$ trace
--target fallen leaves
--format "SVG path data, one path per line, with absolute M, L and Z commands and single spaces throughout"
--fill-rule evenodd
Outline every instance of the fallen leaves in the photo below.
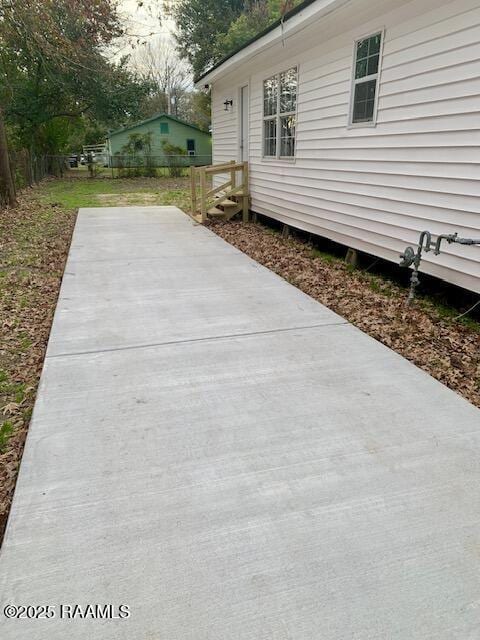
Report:
M 344 317 L 353 324 L 403 356 L 480 408 L 480 326 L 467 326 L 446 317 L 432 304 L 422 303 L 411 309 L 405 307 L 406 292 L 394 283 L 359 270 L 353 270 L 342 261 L 323 255 L 309 246 L 293 239 L 284 239 L 262 225 L 231 222 L 213 221 L 208 224 L 214 232 L 306 293 Z
M 20 403 L 11 402 L 1 408 L 1 411 L 3 415 L 14 415 L 20 408 L 23 403 L 24 402 Z
M 75 219 L 75 212 L 41 202 L 40 190 L 34 189 L 20 194 L 18 208 L 0 211 L 0 315 L 2 319 L 0 329 L 0 540 L 6 523 L 40 375 L 55 307 Z

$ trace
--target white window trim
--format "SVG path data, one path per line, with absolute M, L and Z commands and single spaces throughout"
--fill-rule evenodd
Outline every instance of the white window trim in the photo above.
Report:
M 350 100 L 348 122 L 348 129 L 367 128 L 374 128 L 377 124 L 378 106 L 381 82 L 381 75 L 383 59 L 383 54 L 385 38 L 385 27 L 381 27 L 357 38 L 356 39 L 353 46 L 353 58 L 351 74 L 351 79 Z M 357 51 L 357 44 L 361 41 L 374 36 L 378 34 L 382 35 L 379 53 L 379 65 L 377 73 L 358 79 L 355 78 L 356 73 Z M 372 121 L 355 123 L 353 122 L 354 102 L 356 85 L 367 82 L 376 79 L 377 81 L 373 117 Z
M 296 161 L 297 147 L 298 115 L 299 79 L 299 64 L 294 64 L 286 68 L 263 79 L 262 84 L 262 160 L 269 162 L 274 161 L 290 162 L 291 163 Z M 296 89 L 296 93 L 295 110 L 290 112 L 280 113 L 281 94 L 281 90 L 280 76 L 291 69 L 296 69 L 297 84 Z M 281 142 L 281 117 L 295 116 L 295 152 L 293 156 L 280 156 Z M 277 112 L 275 115 L 267 116 L 264 115 L 264 83 L 268 80 L 275 77 L 278 79 L 277 104 Z M 270 120 L 275 120 L 277 129 L 276 134 L 276 156 L 265 155 L 265 122 Z

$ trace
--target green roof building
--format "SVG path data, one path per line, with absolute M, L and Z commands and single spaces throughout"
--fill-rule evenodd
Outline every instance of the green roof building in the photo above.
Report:
M 149 136 L 149 150 L 148 154 L 154 158 L 156 166 L 161 166 L 162 159 L 165 158 L 164 143 L 180 147 L 189 158 L 188 164 L 209 165 L 212 158 L 211 135 L 197 127 L 168 114 L 160 113 L 145 120 L 109 133 L 107 141 L 110 157 L 130 155 L 126 148 L 133 139 L 141 140 L 141 136 Z M 140 152 L 145 155 L 145 148 Z

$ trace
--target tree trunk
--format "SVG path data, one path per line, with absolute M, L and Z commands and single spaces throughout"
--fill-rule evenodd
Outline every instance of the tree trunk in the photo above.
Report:
M 10 206 L 16 206 L 16 196 L 14 183 L 12 177 L 9 158 L 8 151 L 5 127 L 3 116 L 3 112 L 0 106 L 0 199 L 6 204 Z

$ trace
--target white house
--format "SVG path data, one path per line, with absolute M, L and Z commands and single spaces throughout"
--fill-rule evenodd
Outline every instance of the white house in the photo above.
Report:
M 434 234 L 458 232 L 463 237 L 480 238 L 480 0 L 306 0 L 277 24 L 222 61 L 197 81 L 197 87 L 212 87 L 213 147 L 214 164 L 236 159 L 250 161 L 252 209 L 287 224 L 398 263 L 400 254 L 408 244 L 416 245 L 421 231 L 428 230 Z M 421 269 L 452 283 L 480 293 L 480 246 L 451 245 L 440 256 L 426 255 Z

